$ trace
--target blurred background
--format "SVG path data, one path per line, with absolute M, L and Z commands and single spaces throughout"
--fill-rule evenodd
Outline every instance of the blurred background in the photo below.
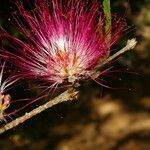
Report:
M 112 88 L 108 89 L 103 87 L 91 81 L 82 86 L 80 90 L 80 96 L 77 101 L 60 104 L 36 116 L 15 128 L 7 132 L 0 136 L 0 150 L 43 150 L 150 150 L 150 72 L 150 0 L 130 0 L 130 3 L 125 0 L 111 0 L 112 12 L 123 16 L 126 10 L 127 12 L 127 20 L 130 25 L 134 25 L 134 29 L 130 33 L 125 35 L 124 40 L 132 37 L 136 37 L 138 41 L 138 44 L 134 50 L 126 53 L 111 65 L 115 68 L 123 69 L 127 68 L 139 74 L 132 74 L 122 73 L 112 74 L 112 78 L 107 79 L 112 87 L 120 87 L 117 89 Z M 11 19 L 10 18 L 12 9 L 9 0 L 0 0 L 0 25 L 6 29 L 10 33 L 17 35 L 11 23 Z M 15 94 L 19 94 L 17 90 Z

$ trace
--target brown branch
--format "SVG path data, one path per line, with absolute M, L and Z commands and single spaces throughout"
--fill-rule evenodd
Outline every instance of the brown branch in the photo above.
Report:
M 66 101 L 75 99 L 78 93 L 78 92 L 73 89 L 69 89 L 71 90 L 68 90 L 58 96 L 52 100 L 51 100 L 46 103 L 42 105 L 37 108 L 36 108 L 28 113 L 25 113 L 23 116 L 19 117 L 11 122 L 6 124 L 6 125 L 0 128 L 0 134 L 1 134 L 6 131 L 13 128 L 29 119 L 34 116 L 51 107 L 58 104 Z M 130 39 L 132 40 L 128 40 L 127 45 L 122 49 L 113 55 L 111 56 L 95 68 L 99 68 L 105 65 L 106 64 L 107 64 L 120 55 L 128 50 L 133 49 L 135 46 L 137 42 L 136 39 Z
M 70 89 L 66 91 L 61 94 L 52 100 L 51 100 L 46 103 L 42 105 L 37 108 L 34 109 L 28 113 L 25 113 L 23 116 L 19 117 L 11 122 L 6 124 L 6 125 L 0 128 L 0 134 L 4 133 L 6 131 L 15 127 L 29 119 L 34 116 L 51 107 L 53 107 L 53 106 L 63 102 L 65 102 L 69 100 L 73 100 L 77 98 L 78 93 L 79 92 L 73 89 Z
M 132 49 L 136 46 L 137 42 L 135 38 L 132 39 L 127 41 L 127 45 L 123 48 L 111 56 L 107 58 L 109 59 L 107 59 L 100 64 L 101 65 L 96 66 L 96 68 L 99 68 L 109 63 L 116 58 L 125 52 Z

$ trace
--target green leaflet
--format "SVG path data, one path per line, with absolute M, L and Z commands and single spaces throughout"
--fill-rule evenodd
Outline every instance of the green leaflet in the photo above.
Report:
M 103 0 L 103 9 L 105 17 L 105 32 L 106 32 L 110 29 L 111 25 L 111 11 L 110 0 Z M 110 38 L 111 34 L 111 32 L 108 36 L 108 40 Z

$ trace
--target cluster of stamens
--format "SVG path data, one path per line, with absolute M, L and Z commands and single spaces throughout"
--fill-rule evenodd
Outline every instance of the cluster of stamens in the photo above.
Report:
M 2 118 L 2 121 L 4 117 L 3 114 L 4 116 L 4 111 L 8 108 L 10 104 L 10 100 L 11 98 L 9 94 L 4 95 L 3 93 L 0 93 L 0 121 Z

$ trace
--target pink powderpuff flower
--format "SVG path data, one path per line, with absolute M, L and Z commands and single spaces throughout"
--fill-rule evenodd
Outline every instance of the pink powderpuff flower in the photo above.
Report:
M 19 13 L 14 14 L 18 27 L 19 31 L 23 38 L 21 40 L 15 37 L 5 33 L 0 35 L 13 41 L 11 45 L 13 51 L 9 52 L 5 50 L 1 51 L 1 56 L 6 58 L 12 63 L 16 65 L 21 71 L 21 75 L 26 78 L 33 79 L 39 79 L 53 85 L 65 83 L 69 83 L 73 84 L 77 81 L 85 79 L 92 78 L 99 68 L 96 67 L 105 60 L 106 60 L 109 55 L 110 51 L 110 47 L 117 42 L 121 35 L 126 29 L 126 24 L 124 19 L 120 19 L 116 20 L 114 24 L 112 22 L 112 27 L 107 31 L 105 31 L 105 18 L 98 2 L 94 1 L 90 2 L 87 0 L 83 1 L 79 0 L 36 0 L 34 9 L 30 11 L 25 10 L 23 3 L 17 3 L 18 11 Z M 108 37 L 111 32 L 111 36 L 109 39 Z
M 20 79 L 16 77 L 18 76 L 11 76 L 7 77 L 4 81 L 3 78 L 4 72 L 5 62 L 1 65 L 0 78 L 0 120 L 5 120 L 4 116 L 5 112 L 5 110 L 9 107 L 11 98 L 9 94 L 6 94 L 6 92 L 8 89 L 12 88 L 12 84 L 16 83 L 15 82 L 19 80 Z

